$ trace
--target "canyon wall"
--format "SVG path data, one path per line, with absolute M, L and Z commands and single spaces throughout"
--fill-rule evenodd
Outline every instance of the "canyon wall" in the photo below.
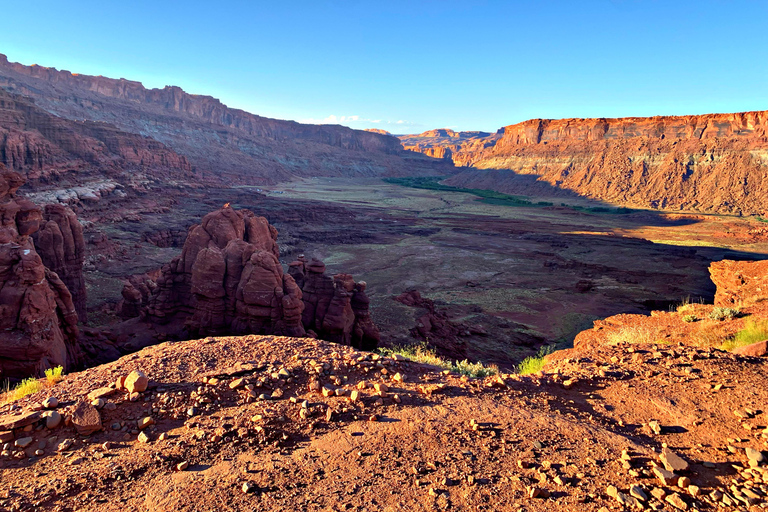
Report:
M 491 189 L 512 194 L 532 193 L 531 179 L 520 179 L 520 175 L 527 175 L 550 187 L 552 197 L 564 189 L 586 197 L 618 205 L 644 208 L 677 209 L 736 214 L 764 214 L 768 209 L 768 185 L 763 178 L 768 167 L 768 110 L 733 114 L 712 114 L 692 116 L 661 116 L 648 118 L 531 120 L 503 128 L 491 136 L 462 143 L 457 146 L 444 137 L 422 137 L 422 153 L 443 145 L 451 150 L 454 164 L 468 168 L 444 182 L 459 187 Z
M 302 176 L 401 176 L 413 174 L 425 175 L 450 172 L 450 167 L 438 164 L 431 159 L 403 150 L 399 140 L 393 136 L 334 125 L 314 125 L 267 118 L 228 107 L 214 97 L 187 93 L 178 87 L 168 86 L 161 89 L 149 89 L 135 81 L 77 74 L 46 67 L 13 63 L 0 53 L 0 88 L 33 99 L 37 106 L 62 118 L 88 122 L 153 139 L 188 159 L 198 172 L 209 179 L 219 179 L 221 183 L 269 184 Z

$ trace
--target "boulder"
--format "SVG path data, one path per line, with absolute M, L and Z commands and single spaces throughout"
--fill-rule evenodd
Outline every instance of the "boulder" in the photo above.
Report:
M 97 431 L 101 430 L 102 426 L 100 413 L 94 406 L 87 402 L 80 402 L 75 409 L 72 415 L 72 422 L 78 434 L 83 435 L 89 435 Z
M 733 353 L 742 355 L 746 356 L 761 357 L 768 355 L 768 339 L 763 341 L 758 342 L 748 345 L 734 348 L 732 351 Z
M 709 268 L 711 279 L 717 287 L 715 298 L 715 305 L 722 307 L 745 307 L 764 300 L 768 299 L 768 260 L 752 262 L 745 261 L 723 260 L 711 264 Z

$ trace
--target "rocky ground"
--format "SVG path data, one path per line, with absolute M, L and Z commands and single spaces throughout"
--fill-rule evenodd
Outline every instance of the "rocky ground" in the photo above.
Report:
M 68 375 L 57 385 L 0 408 L 0 435 L 4 444 L 0 464 L 0 509 L 5 510 L 443 510 L 710 510 L 715 508 L 760 510 L 766 506 L 768 471 L 765 461 L 768 391 L 763 382 L 768 360 L 678 344 L 599 344 L 552 359 L 542 373 L 525 376 L 501 374 L 481 381 L 443 372 L 434 368 L 311 339 L 248 336 L 204 339 L 156 345 L 103 366 Z

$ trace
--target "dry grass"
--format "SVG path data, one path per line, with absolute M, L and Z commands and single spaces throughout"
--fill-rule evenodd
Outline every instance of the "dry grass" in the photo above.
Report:
M 63 366 L 57 366 L 57 367 L 45 370 L 45 374 L 46 380 L 50 385 L 54 385 L 62 380 Z
M 721 348 L 724 350 L 730 351 L 738 347 L 750 345 L 768 339 L 768 320 L 760 321 L 749 319 L 745 325 L 733 338 L 727 339 L 722 343 Z
M 436 366 L 442 368 L 464 375 L 475 378 L 483 378 L 498 373 L 498 368 L 493 366 L 486 366 L 479 362 L 474 363 L 466 360 L 454 362 L 438 356 L 434 350 L 428 347 L 426 343 L 415 345 L 396 347 L 390 349 L 386 348 L 381 349 L 381 353 L 385 355 L 390 355 L 398 354 L 414 362 Z
M 537 373 L 543 369 L 545 357 L 555 351 L 555 346 L 545 346 L 540 349 L 536 356 L 530 356 L 524 359 L 518 366 L 518 374 L 523 375 Z
M 36 393 L 42 390 L 46 387 L 38 378 L 31 377 L 26 379 L 25 379 L 11 390 L 8 382 L 6 381 L 4 392 L 0 401 L 4 404 L 21 399 L 25 396 Z
M 644 325 L 638 326 L 627 326 L 608 333 L 606 337 L 609 343 L 613 344 L 624 343 L 638 343 L 642 344 L 661 343 L 666 343 L 666 341 L 658 339 L 658 330 Z

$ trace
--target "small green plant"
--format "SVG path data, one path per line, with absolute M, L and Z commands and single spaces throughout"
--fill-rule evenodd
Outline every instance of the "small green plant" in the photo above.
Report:
M 738 315 L 740 311 L 738 309 L 719 307 L 715 307 L 709 314 L 710 319 L 719 321 L 726 320 L 731 320 Z
M 725 340 L 721 346 L 723 350 L 731 351 L 735 348 L 750 345 L 768 339 L 768 320 L 759 321 L 753 320 L 749 320 L 741 330 L 737 332 L 733 338 Z
M 459 361 L 455 362 L 441 357 L 431 348 L 426 343 L 422 342 L 421 344 L 380 349 L 381 354 L 390 356 L 397 354 L 407 358 L 412 361 L 419 363 L 432 365 L 474 378 L 482 378 L 493 375 L 498 374 L 498 368 L 491 366 L 486 366 L 479 362 L 474 363 L 467 360 Z
M 698 319 L 698 317 L 696 315 L 692 314 L 687 314 L 689 315 L 684 315 L 682 318 L 683 321 L 687 323 L 691 323 L 697 321 Z
M 31 377 L 24 380 L 11 390 L 10 389 L 9 383 L 6 382 L 3 403 L 6 403 L 17 400 L 25 396 L 36 393 L 44 389 L 43 383 L 35 377 Z
M 47 369 L 45 371 L 45 376 L 47 381 L 50 385 L 54 385 L 62 380 L 63 380 L 62 374 L 63 370 L 63 366 L 56 366 L 58 367 Z
M 542 370 L 544 363 L 544 358 L 555 350 L 554 346 L 548 345 L 541 348 L 535 356 L 530 356 L 524 359 L 518 366 L 518 373 L 521 375 L 536 373 Z

